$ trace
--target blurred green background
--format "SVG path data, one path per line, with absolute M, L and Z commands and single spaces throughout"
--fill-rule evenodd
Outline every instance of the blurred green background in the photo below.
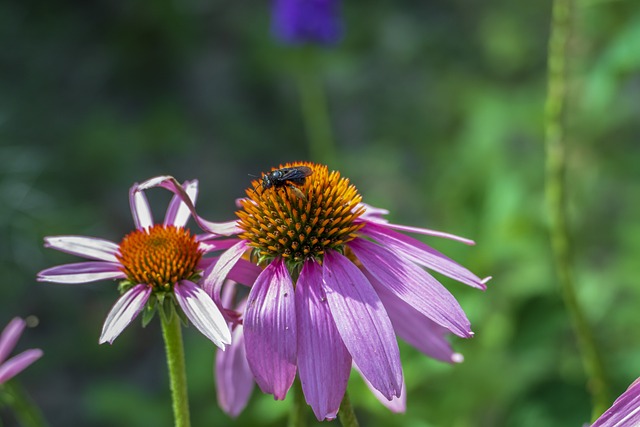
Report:
M 356 375 L 351 376 L 350 393 L 362 426 L 462 427 L 483 426 L 579 426 L 590 418 L 589 398 L 575 340 L 560 297 L 549 248 L 544 197 L 543 113 L 546 90 L 546 54 L 550 16 L 550 1 L 351 1 L 344 3 L 345 38 L 337 47 L 309 52 L 278 45 L 269 34 L 269 3 L 199 0 L 145 2 L 141 1 L 0 1 L 0 326 L 15 316 L 37 316 L 40 325 L 25 332 L 17 348 L 41 347 L 46 355 L 19 377 L 53 426 L 169 426 L 173 422 L 163 346 L 157 320 L 144 330 L 137 321 L 110 346 L 96 344 L 102 324 L 117 295 L 116 283 L 106 282 L 78 286 L 36 283 L 37 271 L 78 258 L 41 248 L 43 236 L 59 234 L 92 235 L 117 241 L 133 228 L 126 194 L 131 184 L 162 173 L 201 181 L 200 211 L 208 220 L 232 220 L 235 198 L 241 197 L 250 177 L 288 160 L 311 160 L 296 78 L 301 62 L 313 60 L 311 76 L 325 88 L 337 156 L 329 165 L 351 178 L 369 204 L 390 209 L 393 222 L 443 230 L 475 239 L 475 248 L 433 238 L 422 239 L 482 276 L 495 276 L 484 293 L 441 278 L 469 314 L 476 336 L 471 340 L 454 340 L 454 348 L 465 356 L 465 362 L 454 367 L 428 359 L 407 346 L 401 346 L 408 393 L 406 415 L 392 415 L 375 400 Z M 640 330 L 638 326 L 640 246 L 640 4 L 632 0 L 582 0 L 576 5 L 570 46 L 569 163 L 570 218 L 579 295 L 601 346 L 615 396 L 640 374 Z M 234 422 L 217 408 L 212 371 L 214 346 L 190 327 L 185 336 L 193 426 L 280 426 L 285 424 L 289 404 L 255 392 L 247 410 Z M 168 197 L 161 191 L 152 194 L 158 217 Z M 16 423 L 8 411 L 0 412 L 5 427 Z

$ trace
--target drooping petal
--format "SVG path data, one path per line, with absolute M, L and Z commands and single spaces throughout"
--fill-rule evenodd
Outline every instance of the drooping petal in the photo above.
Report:
M 298 323 L 298 367 L 301 384 L 307 403 L 311 406 L 316 417 L 319 421 L 335 418 L 347 386 L 351 367 L 351 357 L 341 338 L 332 318 L 326 298 L 322 289 L 322 268 L 314 261 L 306 261 L 302 269 L 295 290 L 296 319 Z
M 279 257 L 269 265 L 257 279 L 250 292 L 244 322 L 244 332 L 248 362 L 258 384 L 263 392 L 273 394 L 276 400 L 282 400 L 293 382 L 296 372 L 296 337 L 297 333 L 293 284 L 285 265 Z
M 204 273 L 203 278 L 203 288 L 216 302 L 220 302 L 220 290 L 222 285 L 233 267 L 240 259 L 246 250 L 247 249 L 247 245 L 246 241 L 240 241 L 234 245 L 222 254 L 216 263 L 208 268 Z
M 624 393 L 617 398 L 610 408 L 605 411 L 590 427 L 630 427 L 640 425 L 640 381 L 636 380 Z
M 386 407 L 391 411 L 395 413 L 404 413 L 406 410 L 406 386 L 404 381 L 403 383 L 401 393 L 399 397 L 393 397 L 393 399 L 389 400 L 383 396 L 380 392 L 373 387 L 373 386 L 362 373 L 356 364 L 354 363 L 354 368 L 359 372 L 367 386 L 377 399 Z
M 179 197 L 189 210 L 197 224 L 204 230 L 217 235 L 228 236 L 241 233 L 242 231 L 237 225 L 237 221 L 232 221 L 224 223 L 216 223 L 205 220 L 196 213 L 195 207 L 184 188 L 171 176 L 157 176 L 139 184 L 138 188 L 142 190 L 157 187 L 162 187 L 172 192 Z
M 46 269 L 38 273 L 37 281 L 70 284 L 77 284 L 110 279 L 122 279 L 127 277 L 120 269 L 120 264 L 116 263 L 96 261 L 67 264 Z
M 26 323 L 22 318 L 16 317 L 9 322 L 0 335 L 0 363 L 2 363 L 8 356 L 15 346 L 23 331 L 26 326 Z
M 389 250 L 365 239 L 358 238 L 349 242 L 349 246 L 365 269 L 375 277 L 380 284 L 384 286 L 401 299 L 427 317 L 461 337 L 469 337 L 473 335 L 470 328 L 470 323 L 456 299 L 438 281 L 417 265 L 398 256 Z
M 292 44 L 310 43 L 327 45 L 336 43 L 342 36 L 342 25 L 340 17 L 340 2 L 336 0 L 312 1 L 288 0 L 275 0 L 273 7 L 272 26 L 272 31 L 275 37 L 282 42 Z
M 245 260 L 246 259 L 240 259 L 232 268 L 229 273 L 228 278 L 236 282 L 244 285 L 251 286 L 255 281 L 259 275 L 263 270 L 257 265 Z
M 174 195 L 168 206 L 164 221 L 164 225 L 173 225 L 177 227 L 184 227 L 189 219 L 190 213 L 188 207 L 184 204 L 179 196 Z M 197 179 L 192 181 L 186 181 L 182 186 L 193 204 L 195 205 L 198 192 L 198 183 Z
M 366 204 L 361 203 L 366 209 L 365 213 L 358 218 L 361 220 L 383 226 L 395 230 L 415 233 L 448 239 L 460 242 L 469 245 L 475 245 L 475 241 L 449 233 L 425 228 L 401 225 L 390 223 L 385 219 L 381 216 L 389 213 L 389 211 L 385 209 L 376 208 Z
M 19 373 L 38 359 L 44 354 L 41 349 L 29 349 L 13 357 L 0 365 L 0 384 L 2 384 Z
M 118 252 L 118 245 L 112 242 L 103 239 L 90 237 L 78 236 L 50 236 L 44 238 L 44 247 L 51 248 L 64 252 L 90 259 L 111 262 L 118 262 L 116 255 Z
M 345 345 L 367 379 L 388 399 L 400 395 L 403 379 L 398 346 L 391 322 L 377 294 L 361 271 L 347 258 L 335 251 L 327 251 L 324 258 L 323 273 L 323 286 L 333 319 Z
M 176 300 L 186 315 L 196 328 L 216 345 L 222 349 L 227 345 L 231 343 L 231 334 L 228 326 L 224 318 L 219 309 L 208 294 L 194 283 L 187 280 L 182 280 L 174 286 L 174 293 Z
M 430 357 L 449 363 L 459 363 L 463 361 L 463 355 L 455 353 L 446 338 L 450 331 L 435 323 L 402 300 L 365 271 L 365 274 L 373 286 L 384 305 L 397 335 L 409 344 Z
M 137 229 L 145 229 L 153 225 L 153 219 L 147 198 L 146 196 L 138 184 L 134 184 L 130 189 L 129 196 L 130 206 L 134 222 Z
M 424 243 L 410 237 L 394 231 L 385 226 L 369 222 L 359 231 L 365 235 L 371 237 L 394 252 L 396 252 L 418 264 L 426 267 L 467 285 L 484 290 L 486 287 L 483 280 L 478 277 L 465 268 Z
M 110 345 L 119 335 L 141 311 L 144 307 L 151 293 L 151 287 L 145 284 L 138 284 L 122 295 L 116 302 L 107 316 L 99 340 L 100 345 L 108 341 Z
M 216 354 L 215 369 L 217 398 L 219 405 L 225 413 L 234 418 L 238 416 L 246 406 L 253 390 L 255 382 L 246 357 L 245 343 L 242 325 L 237 325 L 232 332 L 232 344 L 224 351 L 217 350 Z

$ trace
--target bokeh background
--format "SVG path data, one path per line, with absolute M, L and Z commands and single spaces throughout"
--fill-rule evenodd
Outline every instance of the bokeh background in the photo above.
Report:
M 38 270 L 77 259 L 42 247 L 43 236 L 59 234 L 93 235 L 117 241 L 133 227 L 126 195 L 131 184 L 159 174 L 201 180 L 199 210 L 208 220 L 232 220 L 235 198 L 241 197 L 251 178 L 285 161 L 312 160 L 301 102 L 301 74 L 323 89 L 336 149 L 328 164 L 352 179 L 368 203 L 391 210 L 391 221 L 449 231 L 476 240 L 475 248 L 433 238 L 422 239 L 483 276 L 495 276 L 484 293 L 441 278 L 469 314 L 476 336 L 471 340 L 454 339 L 454 348 L 465 356 L 464 363 L 452 366 L 428 359 L 407 346 L 401 346 L 408 393 L 406 415 L 393 415 L 378 403 L 355 374 L 348 387 L 362 426 L 469 427 L 482 426 L 557 427 L 578 426 L 589 420 L 590 404 L 576 342 L 561 300 L 550 253 L 544 197 L 544 109 L 550 1 L 347 1 L 343 6 L 345 35 L 336 46 L 318 49 L 283 46 L 270 37 L 270 3 L 265 1 L 236 2 L 215 0 L 99 1 L 0 1 L 0 326 L 15 316 L 36 316 L 39 325 L 26 331 L 17 348 L 41 347 L 46 355 L 18 378 L 53 426 L 169 426 L 173 421 L 163 347 L 157 320 L 143 330 L 137 321 L 110 346 L 96 344 L 103 321 L 117 295 L 115 282 L 74 286 L 36 283 Z M 640 259 L 640 6 L 633 0 L 579 0 L 576 5 L 570 46 L 569 169 L 570 223 L 579 296 L 603 353 L 614 396 L 640 375 L 639 283 Z M 217 408 L 212 369 L 215 347 L 190 327 L 185 336 L 193 426 L 284 426 L 289 404 L 255 392 L 247 410 L 233 421 Z M 159 215 L 169 196 L 160 190 L 150 195 Z M 3 426 L 16 425 L 7 408 L 0 410 Z

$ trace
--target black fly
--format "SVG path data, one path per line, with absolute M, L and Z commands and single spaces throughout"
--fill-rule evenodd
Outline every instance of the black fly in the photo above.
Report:
M 300 190 L 293 185 L 301 185 L 305 183 L 306 178 L 312 174 L 313 170 L 306 166 L 297 166 L 295 167 L 291 167 L 283 168 L 264 174 L 262 178 L 262 183 L 261 183 L 263 190 L 273 187 L 280 188 L 288 186 L 295 192 L 297 196 L 303 199 L 306 199 Z

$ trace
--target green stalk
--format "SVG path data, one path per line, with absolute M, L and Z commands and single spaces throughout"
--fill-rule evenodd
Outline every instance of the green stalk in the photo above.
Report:
M 564 123 L 567 107 L 567 73 L 568 45 L 572 14 L 574 7 L 573 0 L 554 0 L 552 12 L 552 25 L 548 51 L 548 91 L 545 111 L 546 153 L 546 195 L 550 224 L 551 242 L 557 274 L 565 305 L 569 314 L 577 338 L 583 364 L 588 380 L 588 388 L 592 398 L 592 419 L 595 420 L 610 404 L 608 386 L 600 353 L 594 339 L 592 331 L 576 296 L 574 278 L 572 268 L 573 255 L 567 222 L 566 168 L 567 158 L 567 146 Z
M 3 403 L 11 407 L 16 418 L 21 426 L 26 427 L 45 427 L 48 425 L 43 416 L 40 410 L 23 388 L 14 379 L 0 385 L 0 395 L 4 395 L 0 399 L 0 403 Z
M 358 421 L 355 414 L 354 410 L 347 392 L 346 390 L 338 412 L 338 417 L 343 427 L 358 427 L 359 425 Z
M 335 165 L 336 157 L 331 123 L 327 101 L 321 79 L 318 74 L 314 51 L 304 49 L 297 61 L 296 80 L 300 97 L 302 113 L 305 124 L 309 149 L 311 160 L 321 163 Z
M 159 310 L 167 358 L 174 415 L 175 427 L 190 427 L 190 418 L 188 400 L 185 361 L 180 320 L 179 316 L 174 312 L 169 316 L 165 315 L 164 310 Z
M 307 424 L 306 419 L 306 404 L 303 392 L 300 381 L 298 377 L 296 377 L 292 389 L 294 395 L 293 406 L 289 418 L 288 423 L 288 427 L 306 427 Z

